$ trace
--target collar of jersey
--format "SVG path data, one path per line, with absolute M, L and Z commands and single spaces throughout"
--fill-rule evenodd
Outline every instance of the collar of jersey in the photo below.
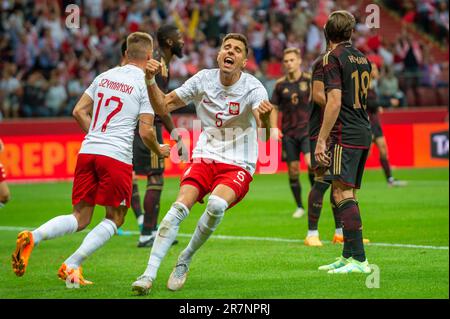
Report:
M 123 65 L 125 66 L 123 67 L 134 68 L 138 70 L 143 74 L 145 74 L 143 70 L 140 68 L 134 65 L 130 64 L 125 64 L 127 65 Z

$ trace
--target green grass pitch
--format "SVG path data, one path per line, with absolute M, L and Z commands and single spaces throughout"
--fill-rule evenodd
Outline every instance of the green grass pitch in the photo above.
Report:
M 410 184 L 404 188 L 388 188 L 381 171 L 367 169 L 359 196 L 365 235 L 374 244 L 365 246 L 368 260 L 379 267 L 380 287 L 369 289 L 366 285 L 366 276 L 357 274 L 334 276 L 318 271 L 317 266 L 333 261 L 341 252 L 341 247 L 330 243 L 334 227 L 327 194 L 319 226 L 321 238 L 326 241 L 323 248 L 304 247 L 303 242 L 307 229 L 307 216 L 296 220 L 291 217 L 295 207 L 285 174 L 271 175 L 256 175 L 246 199 L 228 212 L 213 236 L 198 252 L 191 265 L 191 271 L 185 287 L 176 293 L 166 290 L 166 282 L 179 253 L 186 245 L 199 217 L 205 205 L 196 205 L 180 228 L 179 244 L 172 247 L 162 264 L 150 297 L 134 297 L 131 292 L 131 284 L 145 269 L 150 249 L 137 248 L 137 235 L 116 236 L 84 263 L 85 278 L 94 281 L 95 285 L 78 289 L 66 289 L 64 282 L 57 279 L 57 271 L 62 262 L 78 247 L 86 233 L 79 233 L 49 241 L 42 242 L 33 252 L 26 274 L 18 279 L 11 270 L 10 262 L 18 227 L 36 227 L 58 214 L 70 213 L 71 207 L 71 183 L 59 183 L 20 185 L 9 185 L 14 199 L 0 213 L 0 298 L 174 298 L 178 299 L 201 298 L 284 298 L 288 299 L 319 298 L 449 298 L 449 198 L 449 169 L 409 169 L 395 171 L 397 178 L 408 180 Z M 178 178 L 167 178 L 162 198 L 160 219 L 165 213 L 178 192 Z M 133 231 L 138 230 L 135 219 L 130 209 L 123 229 Z M 307 178 L 304 173 L 301 178 L 303 189 L 302 197 L 306 204 L 309 187 Z M 91 226 L 96 225 L 104 216 L 103 208 L 97 208 Z M 144 191 L 145 180 L 140 182 L 141 195 Z M 264 237 L 268 240 L 257 240 L 253 237 Z M 384 246 L 379 243 L 398 244 Z M 270 238 L 294 240 L 275 240 Z

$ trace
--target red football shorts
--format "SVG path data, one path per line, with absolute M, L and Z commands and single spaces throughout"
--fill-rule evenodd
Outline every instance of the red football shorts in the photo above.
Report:
M 6 180 L 6 174 L 2 164 L 0 162 L 0 182 L 2 182 Z
M 237 198 L 228 208 L 232 207 L 242 200 L 248 192 L 250 183 L 253 179 L 249 172 L 238 166 L 215 162 L 203 158 L 202 161 L 198 163 L 191 163 L 185 170 L 181 178 L 181 186 L 186 185 L 191 185 L 195 187 L 199 190 L 198 202 L 203 203 L 203 197 L 214 190 L 219 184 L 225 185 L 231 188 L 235 193 Z
M 77 160 L 73 185 L 72 198 L 72 204 L 76 205 L 82 200 L 92 205 L 97 205 L 117 207 L 121 205 L 130 207 L 132 191 L 132 165 L 124 163 L 107 156 L 91 154 L 79 154 Z

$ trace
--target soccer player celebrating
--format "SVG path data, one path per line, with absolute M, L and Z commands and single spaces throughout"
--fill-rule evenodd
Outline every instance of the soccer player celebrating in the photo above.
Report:
M 144 206 L 143 225 L 138 243 L 138 247 L 152 247 L 155 238 L 160 205 L 160 201 L 163 185 L 164 159 L 149 150 L 142 141 L 139 135 L 139 130 L 137 127 L 133 145 L 133 168 L 136 175 L 143 175 L 147 176 L 147 187 L 144 199 Z M 159 49 L 154 50 L 153 58 L 161 63 L 161 72 L 156 75 L 155 79 L 158 86 L 163 93 L 168 93 L 170 76 L 169 67 L 170 62 L 174 55 L 181 59 L 184 42 L 181 34 L 177 27 L 170 25 L 163 25 L 158 30 L 156 35 L 159 45 Z M 156 116 L 155 121 L 155 129 L 159 143 L 163 143 L 162 134 L 162 124 L 177 142 L 179 147 L 179 155 L 188 155 L 180 152 L 185 149 L 182 144 L 181 136 L 178 135 L 170 113 L 162 116 Z M 137 180 L 134 178 L 131 206 L 138 220 L 142 214 Z M 175 239 L 173 244 L 178 243 Z
M 358 204 L 355 197 L 356 191 L 360 187 L 366 160 L 371 142 L 371 133 L 369 120 L 366 112 L 367 96 L 370 84 L 371 65 L 363 54 L 352 46 L 351 38 L 355 25 L 355 18 L 349 12 L 341 10 L 331 13 L 325 26 L 325 30 L 329 41 L 331 50 L 323 58 L 324 85 L 327 98 L 323 121 L 318 137 L 315 152 L 315 158 L 319 165 L 328 167 L 332 184 L 333 195 L 343 226 L 344 243 L 342 256 L 334 263 L 319 267 L 320 270 L 326 270 L 330 273 L 370 273 L 370 269 L 365 253 L 362 232 L 362 223 Z
M 296 202 L 297 208 L 293 215 L 294 218 L 299 218 L 303 216 L 305 212 L 301 196 L 301 186 L 299 178 L 299 163 L 300 153 L 303 153 L 306 164 L 310 169 L 310 147 L 308 137 L 308 123 L 311 111 L 310 98 L 310 94 L 311 74 L 301 71 L 300 67 L 302 62 L 299 49 L 295 48 L 286 48 L 283 57 L 283 62 L 286 72 L 286 76 L 278 80 L 271 98 L 271 102 L 275 107 L 275 121 L 277 112 L 282 111 L 282 159 L 287 162 L 290 186 Z M 314 183 L 312 171 L 309 173 L 311 185 Z
M 145 33 L 136 32 L 129 35 L 127 39 L 127 64 L 107 71 L 96 77 L 77 103 L 73 111 L 73 115 L 86 134 L 78 155 L 72 193 L 73 214 L 62 215 L 52 219 L 33 231 L 24 231 L 18 234 L 15 251 L 12 256 L 12 267 L 17 276 L 24 276 L 32 249 L 42 241 L 52 239 L 83 230 L 89 224 L 96 204 L 106 207 L 106 218 L 89 232 L 78 249 L 63 263 L 58 272 L 59 278 L 83 285 L 92 283 L 83 278 L 81 266 L 82 262 L 110 239 L 121 225 L 131 201 L 132 181 L 132 143 L 135 129 L 138 119 L 140 123 L 140 135 L 147 146 L 160 156 L 169 157 L 170 151 L 169 145 L 160 145 L 157 141 L 153 126 L 154 112 L 148 98 L 144 72 L 147 62 L 152 57 L 153 43 L 151 36 Z M 164 112 L 161 107 L 155 111 Z
M 219 224 L 224 216 L 225 211 L 240 202 L 248 191 L 256 167 L 257 155 L 257 125 L 266 128 L 266 138 L 269 137 L 271 105 L 264 87 L 256 78 L 242 71 L 247 62 L 248 44 L 246 37 L 242 34 L 232 33 L 224 37 L 217 59 L 219 69 L 202 70 L 185 82 L 181 87 L 166 95 L 162 94 L 153 80 L 148 80 L 149 96 L 152 103 L 165 106 L 172 111 L 191 102 L 195 103 L 197 114 L 202 124 L 203 129 L 193 153 L 193 161 L 186 169 L 181 178 L 180 190 L 177 198 L 161 222 L 151 252 L 146 270 L 132 285 L 132 290 L 140 294 L 147 294 L 151 288 L 161 262 L 177 234 L 180 224 L 188 215 L 195 202 L 202 202 L 205 195 L 211 193 L 208 198 L 206 208 L 187 247 L 182 251 L 166 286 L 171 290 L 178 290 L 182 288 L 186 280 L 190 264 L 195 253 L 207 240 Z M 150 61 L 146 77 L 151 78 L 160 65 L 155 61 Z
M 380 158 L 379 159 L 388 184 L 389 186 L 394 187 L 399 187 L 408 185 L 406 181 L 398 180 L 393 177 L 390 165 L 388 158 L 388 152 L 386 140 L 383 133 L 380 121 L 379 114 L 383 109 L 379 104 L 377 97 L 376 88 L 376 82 L 379 78 L 379 74 L 377 66 L 375 63 L 372 63 L 371 86 L 368 93 L 367 110 L 371 126 L 372 134 L 372 138 L 373 144 L 375 144 L 379 151 Z
M 6 180 L 6 174 L 2 164 L 0 162 L 0 208 L 4 207 L 7 202 L 9 201 L 10 197 L 10 192 L 7 184 L 5 180 Z M 2 140 L 0 138 L 0 154 L 4 149 L 4 145 Z

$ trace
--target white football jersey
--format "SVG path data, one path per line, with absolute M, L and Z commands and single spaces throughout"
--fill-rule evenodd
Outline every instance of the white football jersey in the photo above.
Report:
M 253 175 L 256 168 L 258 154 L 257 131 L 257 125 L 252 110 L 257 108 L 263 100 L 268 100 L 268 94 L 262 83 L 250 74 L 242 72 L 239 80 L 231 86 L 223 86 L 220 81 L 220 69 L 207 69 L 199 72 L 188 80 L 180 87 L 175 90 L 178 97 L 185 103 L 194 102 L 197 115 L 201 122 L 202 130 L 197 143 L 194 149 L 192 158 L 205 158 L 220 162 L 240 166 Z
M 124 66 L 111 69 L 97 76 L 90 86 L 84 92 L 94 100 L 92 118 L 89 130 L 81 146 L 80 153 L 104 155 L 132 165 L 132 153 L 134 133 L 137 123 L 140 114 L 146 113 L 155 115 L 150 103 L 145 82 L 145 74 L 143 70 L 133 65 L 128 64 Z

